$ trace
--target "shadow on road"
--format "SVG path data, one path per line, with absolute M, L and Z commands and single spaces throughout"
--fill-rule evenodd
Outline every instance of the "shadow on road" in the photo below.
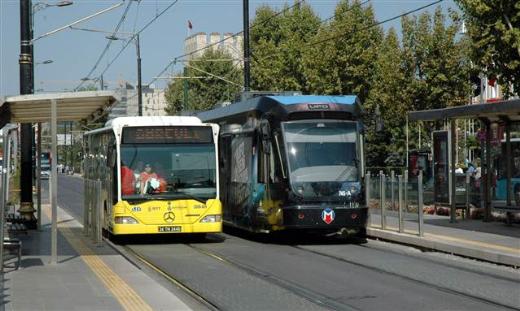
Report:
M 236 228 L 228 227 L 224 227 L 224 233 L 259 243 L 270 244 L 295 245 L 326 245 L 349 244 L 363 244 L 367 242 L 366 238 L 362 238 L 355 236 L 350 236 L 346 237 L 338 235 L 327 236 L 319 233 L 300 231 L 286 231 L 267 233 L 255 233 Z

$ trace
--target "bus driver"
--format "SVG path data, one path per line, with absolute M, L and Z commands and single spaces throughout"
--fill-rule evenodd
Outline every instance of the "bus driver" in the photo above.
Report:
M 146 164 L 143 171 L 140 175 L 140 184 L 141 194 L 154 193 L 162 192 L 166 191 L 166 181 L 158 176 L 153 170 L 151 164 Z

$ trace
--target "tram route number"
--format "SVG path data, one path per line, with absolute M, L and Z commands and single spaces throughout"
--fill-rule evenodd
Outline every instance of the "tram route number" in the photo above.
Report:
M 159 226 L 158 228 L 158 232 L 181 232 L 181 226 Z

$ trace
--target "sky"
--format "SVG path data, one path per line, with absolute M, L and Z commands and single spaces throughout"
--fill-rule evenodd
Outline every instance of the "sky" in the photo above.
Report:
M 136 32 L 153 20 L 140 36 L 140 41 L 142 64 L 142 79 L 144 86 L 158 75 L 172 59 L 183 54 L 183 42 L 188 33 L 188 19 L 193 25 L 192 33 L 199 32 L 237 32 L 242 30 L 242 0 L 143 0 L 139 1 L 91 0 L 74 0 L 73 5 L 62 7 L 49 7 L 36 11 L 34 15 L 34 38 L 120 3 L 119 7 L 77 25 L 75 27 L 113 32 L 128 6 L 128 12 L 119 29 L 121 38 L 126 33 Z M 38 40 L 34 42 L 35 68 L 35 91 L 42 92 L 70 91 L 79 85 L 92 69 L 109 41 L 104 33 L 66 29 Z M 19 94 L 19 66 L 18 61 L 20 50 L 20 0 L 0 0 L 0 97 Z M 98 76 L 106 69 L 103 77 L 109 89 L 115 88 L 123 81 L 137 81 L 136 51 L 135 44 L 130 43 L 124 51 L 116 58 L 126 42 L 119 40 L 112 42 L 108 50 L 91 75 L 92 79 Z M 373 5 L 377 20 L 384 20 L 432 2 L 435 0 L 371 0 L 367 5 Z M 327 18 L 331 16 L 338 1 L 334 0 L 306 0 L 320 17 Z M 268 5 L 280 10 L 285 3 L 293 4 L 294 0 L 249 0 L 251 21 L 258 6 Z M 458 8 L 452 0 L 444 0 L 441 4 L 444 11 Z M 399 21 L 384 24 L 385 29 L 393 26 L 399 29 Z M 167 79 L 155 82 L 155 87 L 165 87 Z M 54 4 L 59 1 L 53 0 L 43 1 L 33 0 L 33 5 L 39 2 Z M 178 71 L 180 67 L 170 67 L 166 74 Z M 53 60 L 51 64 L 41 64 L 47 60 Z M 163 10 L 163 14 L 157 17 Z

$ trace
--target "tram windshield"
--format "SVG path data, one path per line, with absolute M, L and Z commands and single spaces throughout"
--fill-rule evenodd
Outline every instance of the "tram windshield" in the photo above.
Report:
M 355 122 L 341 121 L 313 121 L 306 121 L 288 122 L 283 124 L 284 135 L 286 144 L 286 153 L 288 158 L 291 184 L 294 192 L 304 197 L 310 198 L 315 197 L 332 197 L 349 195 L 351 190 L 359 180 L 358 174 L 357 143 L 357 127 Z
M 154 199 L 184 199 L 188 198 L 203 201 L 216 197 L 216 170 L 215 145 L 211 144 L 121 144 L 121 192 L 123 200 L 141 199 L 145 198 Z

